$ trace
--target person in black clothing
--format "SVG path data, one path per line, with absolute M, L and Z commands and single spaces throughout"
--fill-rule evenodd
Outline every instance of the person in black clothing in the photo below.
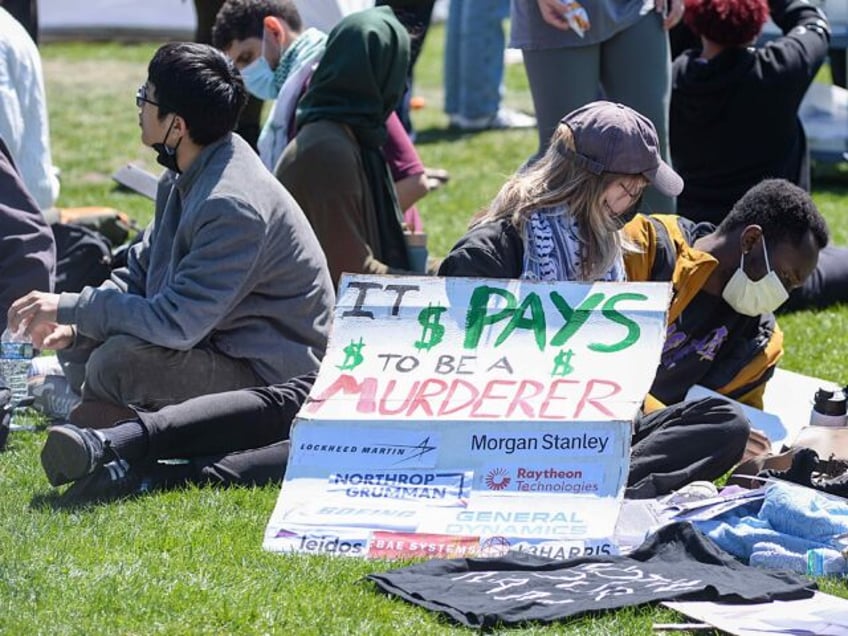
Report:
M 37 204 L 27 190 L 5 143 L 0 138 L 0 333 L 6 328 L 7 320 L 6 312 L 13 301 L 31 290 L 52 291 L 55 279 L 56 250 L 54 237 Z
M 825 14 L 804 0 L 705 0 L 687 0 L 684 22 L 701 39 L 701 49 L 689 49 L 675 59 L 672 68 L 672 94 L 670 116 L 670 140 L 673 165 L 686 182 L 678 201 L 678 214 L 693 220 L 719 224 L 737 200 L 751 188 L 766 178 L 784 178 L 806 190 L 810 190 L 810 167 L 805 134 L 798 115 L 799 104 L 828 54 L 830 30 Z M 848 300 L 848 249 L 827 246 L 821 253 L 817 268 L 802 287 L 794 291 L 782 311 L 824 306 Z M 751 46 L 769 15 L 784 34 L 760 47 Z
M 136 419 L 126 419 L 104 429 L 81 428 L 68 424 L 51 427 L 41 454 L 42 465 L 51 484 L 55 486 L 74 482 L 61 496 L 63 501 L 70 504 L 113 499 L 186 484 L 229 486 L 235 484 L 259 486 L 282 481 L 288 457 L 290 428 L 297 413 L 305 401 L 318 373 L 312 372 L 279 385 L 219 393 L 196 398 L 153 412 L 138 412 Z
M 809 191 L 810 183 L 806 141 L 797 112 L 802 99 L 826 57 L 830 33 L 828 22 L 821 11 L 802 0 L 748 0 L 687 0 L 684 21 L 701 40 L 702 48 L 688 50 L 674 60 L 672 72 L 672 95 L 670 111 L 670 140 L 673 165 L 684 179 L 684 190 L 678 198 L 678 214 L 694 220 L 719 223 L 743 194 L 764 178 L 784 178 Z M 750 47 L 767 19 L 769 10 L 773 19 L 785 34 L 761 47 Z

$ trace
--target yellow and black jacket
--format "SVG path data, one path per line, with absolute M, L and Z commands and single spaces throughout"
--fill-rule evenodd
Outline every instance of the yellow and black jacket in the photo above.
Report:
M 625 259 L 628 281 L 672 281 L 673 288 L 668 320 L 670 331 L 686 317 L 686 312 L 718 263 L 714 257 L 691 246 L 696 240 L 714 229 L 711 224 L 698 224 L 674 215 L 639 215 L 624 228 L 625 235 L 641 252 L 625 254 Z M 682 377 L 678 374 L 673 376 L 673 387 L 657 386 L 661 381 L 659 375 L 652 389 L 652 394 L 675 396 L 669 402 L 680 400 L 692 385 L 697 383 L 744 403 L 761 408 L 764 389 L 783 353 L 783 336 L 772 314 L 750 317 L 733 314 L 733 320 L 727 322 L 728 334 L 707 373 L 697 378 Z M 649 397 L 645 406 L 649 411 L 661 406 L 663 402 Z
M 644 409 L 647 413 L 683 399 L 693 385 L 698 384 L 755 407 L 761 408 L 764 388 L 783 352 L 783 337 L 772 314 L 751 318 L 734 312 L 719 298 L 698 294 L 718 262 L 711 255 L 690 247 L 696 239 L 713 231 L 714 226 L 705 223 L 699 224 L 674 215 L 638 216 L 624 228 L 624 233 L 641 252 L 625 254 L 628 281 L 672 281 L 673 295 L 669 312 L 669 333 L 684 324 L 705 305 L 720 308 L 715 316 L 716 326 L 724 329 L 726 335 L 708 362 L 699 361 L 694 365 L 683 364 L 665 372 L 661 366 Z M 504 220 L 474 227 L 457 243 L 442 263 L 438 275 L 451 276 L 518 279 L 522 275 L 524 247 L 521 235 L 509 221 Z M 709 327 L 710 315 L 698 319 Z

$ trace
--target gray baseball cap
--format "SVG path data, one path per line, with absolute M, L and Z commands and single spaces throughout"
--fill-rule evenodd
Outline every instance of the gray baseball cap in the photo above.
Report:
M 565 149 L 582 167 L 595 174 L 612 173 L 643 175 L 661 193 L 670 196 L 677 196 L 683 189 L 683 179 L 661 158 L 655 127 L 649 119 L 631 108 L 622 104 L 605 101 L 596 101 L 583 106 L 562 117 L 561 122 L 570 128 L 574 137 L 576 152 Z

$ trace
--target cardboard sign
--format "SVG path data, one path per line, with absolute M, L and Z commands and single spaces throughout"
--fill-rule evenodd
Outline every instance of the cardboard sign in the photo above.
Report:
M 631 421 L 653 381 L 665 332 L 670 286 L 665 283 L 541 283 L 524 281 L 361 276 L 343 276 L 335 312 L 333 335 L 316 382 L 294 425 L 285 481 L 265 534 L 265 549 L 378 557 L 493 555 L 517 548 L 540 554 L 569 555 L 615 552 L 612 538 L 629 466 Z

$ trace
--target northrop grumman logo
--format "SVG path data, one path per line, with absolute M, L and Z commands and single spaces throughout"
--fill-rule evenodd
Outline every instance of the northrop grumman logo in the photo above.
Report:
M 505 489 L 509 486 L 511 479 L 506 469 L 502 468 L 496 468 L 491 470 L 490 470 L 484 479 L 486 486 L 491 490 L 499 491 Z

